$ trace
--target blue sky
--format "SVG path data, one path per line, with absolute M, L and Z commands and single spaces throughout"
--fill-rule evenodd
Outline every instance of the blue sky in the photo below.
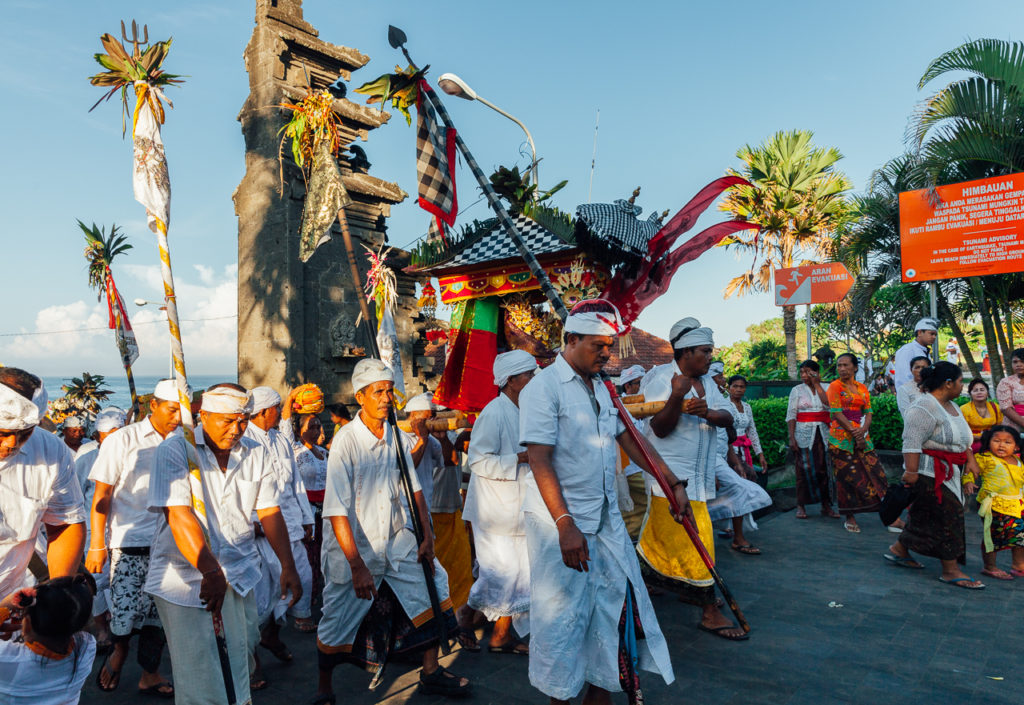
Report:
M 414 59 L 431 67 L 429 77 L 456 71 L 481 94 L 526 122 L 538 146 L 542 187 L 567 178 L 570 184 L 555 199 L 566 211 L 587 200 L 595 114 L 601 112 L 593 201 L 610 202 L 640 186 L 643 211 L 677 209 L 702 186 L 736 164 L 735 151 L 745 143 L 758 144 L 777 129 L 811 129 L 819 144 L 835 146 L 846 156 L 839 164 L 861 191 L 872 170 L 902 151 L 908 118 L 922 97 L 916 83 L 931 58 L 971 37 L 1013 38 L 1006 29 L 1023 25 L 1024 6 L 1013 2 L 710 3 L 664 2 L 369 2 L 305 1 L 305 16 L 326 40 L 360 49 L 373 60 L 353 77 L 351 88 L 388 70 L 403 59 L 385 40 L 389 22 L 406 30 Z M 0 32 L 4 102 L 0 114 L 6 157 L 0 180 L 5 265 L 0 290 L 7 304 L 0 319 L 0 361 L 55 375 L 88 370 L 112 375 L 120 369 L 111 337 L 104 330 L 18 337 L 9 334 L 101 327 L 105 321 L 87 285 L 81 238 L 74 219 L 122 226 L 136 247 L 114 270 L 125 298 L 161 299 L 155 244 L 130 190 L 130 146 L 120 138 L 120 106 L 115 101 L 86 112 L 102 91 L 87 84 L 102 32 L 118 32 L 121 18 L 148 23 L 151 39 L 175 37 L 166 68 L 189 77 L 185 86 L 168 91 L 174 103 L 164 130 L 173 191 L 170 236 L 190 372 L 221 373 L 233 370 L 237 222 L 230 197 L 244 172 L 244 148 L 236 116 L 249 90 L 241 55 L 253 27 L 253 2 L 82 2 L 10 0 Z M 693 314 L 716 329 L 720 344 L 743 338 L 746 325 L 778 313 L 768 294 L 723 301 L 723 285 L 745 265 L 725 251 L 714 251 L 680 270 L 669 293 L 643 313 L 638 325 L 662 336 L 676 318 Z M 484 169 L 528 162 L 520 129 L 481 105 L 448 98 L 448 110 Z M 415 194 L 414 133 L 398 115 L 363 144 L 376 174 Z M 139 372 L 159 373 L 166 365 L 165 329 L 152 308 L 133 314 L 142 349 Z M 404 246 L 426 231 L 427 217 L 410 199 L 392 210 L 391 243 Z M 466 169 L 459 184 L 463 207 L 478 198 Z M 487 217 L 482 202 L 461 217 Z M 721 217 L 711 211 L 697 229 Z

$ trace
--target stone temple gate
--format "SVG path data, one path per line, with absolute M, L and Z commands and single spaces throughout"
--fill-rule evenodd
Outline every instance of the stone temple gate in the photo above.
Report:
M 284 184 L 281 190 L 278 133 L 289 116 L 278 105 L 284 100 L 295 102 L 306 95 L 307 86 L 324 89 L 340 76 L 345 82 L 370 59 L 355 49 L 320 41 L 317 30 L 303 19 L 301 0 L 257 0 L 255 29 L 244 53 L 251 91 L 239 114 L 246 147 L 246 172 L 233 197 L 238 218 L 238 371 L 240 383 L 246 386 L 268 385 L 281 390 L 306 382 L 319 383 L 329 401 L 352 402 L 349 375 L 367 342 L 356 328 L 359 305 L 337 224 L 333 236 L 305 264 L 298 259 L 299 234 L 305 189 L 302 174 L 288 156 L 284 161 Z M 397 184 L 367 174 L 368 161 L 344 152 L 339 158 L 344 184 L 354 202 L 345 209 L 359 260 L 365 261 L 360 241 L 375 249 L 384 241 L 390 207 L 408 196 Z M 395 315 L 408 393 L 424 390 L 423 375 L 431 373 L 417 363 L 430 361 L 414 356 L 423 322 L 416 314 L 414 281 L 397 268 L 399 298 Z M 343 150 L 356 140 L 367 141 L 370 131 L 389 121 L 390 114 L 341 98 L 333 106 L 342 123 Z

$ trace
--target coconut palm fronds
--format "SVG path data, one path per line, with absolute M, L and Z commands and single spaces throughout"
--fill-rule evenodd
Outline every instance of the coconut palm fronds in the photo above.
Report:
M 127 240 L 127 236 L 119 232 L 118 226 L 112 224 L 109 234 L 102 228 L 93 223 L 91 227 L 86 226 L 82 221 L 78 220 L 78 224 L 84 234 L 87 244 L 83 254 L 88 262 L 88 280 L 90 287 L 98 290 L 98 296 L 102 297 L 105 288 L 106 276 L 112 261 L 117 257 L 133 247 Z
M 403 70 L 396 65 L 394 74 L 385 74 L 354 89 L 358 93 L 368 96 L 366 102 L 372 104 L 379 102 L 382 110 L 387 101 L 391 102 L 392 108 L 400 111 L 405 117 L 408 125 L 411 125 L 411 119 L 410 108 L 417 103 L 419 95 L 418 85 L 429 68 L 429 65 L 417 70 L 414 66 L 410 66 Z

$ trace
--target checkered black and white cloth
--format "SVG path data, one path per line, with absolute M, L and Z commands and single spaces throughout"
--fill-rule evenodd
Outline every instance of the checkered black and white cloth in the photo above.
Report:
M 647 220 L 638 220 L 641 209 L 625 200 L 618 200 L 610 204 L 584 204 L 577 206 L 576 214 L 587 226 L 591 232 L 614 244 L 638 254 L 646 254 L 649 240 L 657 233 L 661 226 L 656 213 L 652 213 Z
M 434 267 L 447 269 L 453 267 L 497 261 L 520 256 L 519 249 L 499 224 L 490 231 L 453 258 Z M 529 218 L 520 215 L 513 218 L 517 229 L 523 238 L 527 246 L 534 255 L 539 255 L 573 249 L 575 246 L 567 242 Z
M 455 167 L 456 133 L 454 129 L 442 127 L 430 102 L 421 96 L 417 105 L 417 138 L 416 142 L 418 187 L 418 202 L 420 206 L 450 226 L 454 224 L 457 211 L 457 199 L 455 179 Z M 431 90 L 424 80 L 418 85 L 421 93 Z

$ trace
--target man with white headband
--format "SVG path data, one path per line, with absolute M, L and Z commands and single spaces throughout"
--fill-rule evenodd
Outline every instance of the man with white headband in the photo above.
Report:
M 518 405 L 521 392 L 533 378 L 537 365 L 535 358 L 525 350 L 515 350 L 497 355 L 493 364 L 494 380 L 500 391 L 498 396 L 486 405 L 477 418 L 469 444 L 468 459 L 471 476 L 467 493 L 464 516 L 472 525 L 478 565 L 478 576 L 469 595 L 469 605 L 495 624 L 487 650 L 494 653 L 529 654 L 528 646 L 516 636 L 523 637 L 529 632 L 530 583 L 529 556 L 521 509 L 529 467 L 526 450 L 519 443 L 520 414 Z
M 332 682 L 333 669 L 340 663 L 350 663 L 375 672 L 372 688 L 379 682 L 384 666 L 396 655 L 414 656 L 422 652 L 421 693 L 460 696 L 468 691 L 469 681 L 452 674 L 438 664 L 438 618 L 446 620 L 454 630 L 455 623 L 445 570 L 434 557 L 434 543 L 429 513 L 417 474 L 412 470 L 410 477 L 424 538 L 418 547 L 412 528 L 408 499 L 400 477 L 397 440 L 387 420 L 394 406 L 394 376 L 390 367 L 375 359 L 362 359 L 355 366 L 350 382 L 361 411 L 336 434 L 330 450 L 323 513 L 326 521 L 323 546 L 324 577 L 323 614 L 318 629 L 319 682 L 314 702 L 321 705 L 336 703 Z M 431 563 L 443 615 L 433 615 L 420 560 Z M 407 466 L 411 471 L 415 464 L 402 437 Z
M 167 636 L 168 648 L 176 678 L 175 701 L 178 705 L 220 702 L 226 690 L 210 612 L 221 614 L 237 704 L 250 702 L 250 657 L 258 639 L 254 588 L 261 576 L 252 518 L 254 512 L 281 565 L 280 595 L 292 594 L 292 604 L 302 597 L 302 587 L 294 565 L 287 527 L 278 504 L 278 488 L 269 453 L 261 444 L 243 436 L 252 410 L 252 395 L 235 383 L 221 383 L 203 393 L 199 424 L 195 430 L 197 470 L 190 473 L 188 458 L 192 451 L 182 433 L 173 434 L 157 447 L 155 468 L 149 485 L 149 507 L 158 517 L 145 591 L 152 595 Z
M 473 614 L 466 606 L 473 581 L 473 556 L 462 510 L 462 472 L 455 459 L 457 454 L 447 432 L 429 432 L 425 423 L 435 416 L 436 408 L 430 392 L 412 397 L 404 407 L 413 431 L 407 435 L 406 447 L 410 449 L 425 501 L 430 510 L 433 530 L 435 555 L 447 574 L 450 598 L 460 626 L 458 639 L 463 647 L 473 651 L 475 637 L 471 629 Z
M 646 372 L 642 365 L 637 364 L 623 370 L 619 376 L 619 384 L 624 395 L 636 395 L 639 391 L 640 383 Z
M 149 405 L 149 415 L 119 430 L 113 431 L 100 447 L 88 476 L 95 485 L 92 498 L 90 544 L 85 560 L 86 568 L 93 574 L 103 573 L 109 561 L 111 629 L 114 647 L 97 675 L 97 685 L 103 692 L 118 689 L 122 669 L 128 656 L 132 635 L 138 634 L 137 660 L 143 671 L 137 687 L 148 693 L 171 697 L 174 692 L 173 686 L 161 675 L 159 668 L 165 642 L 165 636 L 155 604 L 144 588 L 150 563 L 150 554 L 159 516 L 149 510 L 149 490 L 155 467 L 158 446 L 180 426 L 180 407 L 176 382 L 166 378 L 156 384 Z
M 932 318 L 926 317 L 919 320 L 915 325 L 915 338 L 898 349 L 894 357 L 895 374 L 894 383 L 897 389 L 912 379 L 911 363 L 915 357 L 925 357 L 931 360 L 930 349 L 936 343 L 938 322 Z
M 71 576 L 78 570 L 84 545 L 86 516 L 81 489 L 75 474 L 73 457 L 66 445 L 54 435 L 36 428 L 42 417 L 32 398 L 42 383 L 37 376 L 17 368 L 0 368 L 0 517 L 6 529 L 0 541 L 0 595 L 5 597 L 25 585 L 27 571 L 41 529 L 45 524 L 48 541 L 46 554 L 50 577 Z
M 108 407 L 101 410 L 95 418 L 96 441 L 85 444 L 75 456 L 75 464 L 76 474 L 84 496 L 86 509 L 91 510 L 95 487 L 95 483 L 88 477 L 98 456 L 98 449 L 114 431 L 124 426 L 126 421 L 125 412 L 117 407 Z M 93 573 L 93 577 L 96 582 L 96 592 L 93 603 L 93 617 L 98 627 L 97 646 L 105 650 L 111 646 L 111 634 L 109 630 L 109 571 L 105 568 L 97 573 Z M 90 522 L 86 522 L 86 545 L 90 545 Z
M 279 495 L 279 506 L 287 527 L 293 557 L 302 587 L 302 598 L 289 609 L 290 597 L 279 598 L 280 566 L 269 542 L 256 525 L 256 546 L 260 555 L 262 578 L 256 589 L 257 603 L 261 632 L 260 644 L 283 662 L 292 661 L 292 655 L 279 636 L 280 622 L 287 611 L 294 617 L 297 630 L 308 632 L 313 631 L 315 626 L 311 617 L 312 569 L 303 542 L 312 536 L 313 515 L 301 476 L 297 469 L 291 443 L 280 431 L 282 397 L 270 387 L 260 386 L 252 389 L 253 409 L 245 436 L 259 443 L 269 452 Z
M 684 318 L 672 326 L 668 337 L 674 351 L 674 362 L 654 367 L 644 380 L 640 388 L 646 402 L 665 402 L 663 409 L 649 419 L 644 433 L 675 473 L 687 482 L 695 523 L 702 542 L 710 555 L 714 557 L 713 528 L 706 503 L 714 498 L 719 428 L 727 428 L 733 424 L 733 418 L 726 408 L 726 401 L 710 373 L 714 348 L 712 330 L 693 318 Z M 747 638 L 746 632 L 731 623 L 716 606 L 713 578 L 685 531 L 663 517 L 668 501 L 657 485 L 650 482 L 650 499 L 637 547 L 648 583 L 677 593 L 682 600 L 701 606 L 703 612 L 700 628 L 727 639 L 740 640 Z
M 611 691 L 625 690 L 633 703 L 639 699 L 639 676 L 633 666 L 660 674 L 668 684 L 675 680 L 667 648 L 641 575 L 639 565 L 618 507 L 615 474 L 618 442 L 634 462 L 651 472 L 640 449 L 626 431 L 598 374 L 607 362 L 617 337 L 626 332 L 616 308 L 606 301 L 587 300 L 576 305 L 564 324 L 565 346 L 553 363 L 536 375 L 520 394 L 520 441 L 527 449 L 531 473 L 527 476 L 523 512 L 531 565 L 529 681 L 555 703 L 567 702 L 588 685 L 584 703 L 611 703 Z M 682 509 L 677 521 L 690 514 L 685 484 L 654 454 Z M 620 621 L 631 618 L 635 630 L 620 632 Z M 627 665 L 620 678 L 619 663 Z

